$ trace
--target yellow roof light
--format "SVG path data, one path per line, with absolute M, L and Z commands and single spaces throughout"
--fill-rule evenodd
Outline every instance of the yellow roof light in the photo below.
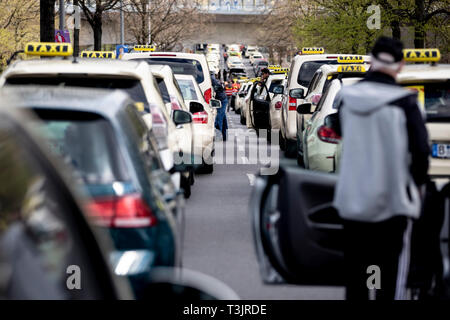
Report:
M 355 56 L 350 55 L 346 56 L 338 56 L 337 61 L 339 63 L 363 63 L 364 61 L 363 56 Z
M 268 68 L 269 70 L 273 70 L 281 68 L 281 66 L 279 65 L 269 65 Z
M 323 54 L 324 52 L 324 48 L 322 47 L 304 47 L 303 49 L 302 47 L 301 53 L 305 55 L 308 54 Z
M 351 72 L 359 73 L 363 73 L 367 71 L 363 65 L 340 65 L 342 66 L 338 66 L 337 72 L 340 73 L 353 73 Z
M 439 61 L 441 56 L 440 53 L 439 49 L 435 48 L 436 49 L 405 49 L 403 50 L 404 58 L 405 61 L 414 62 L 437 62 Z
M 44 56 L 65 56 L 65 57 L 73 55 L 73 49 L 70 43 L 61 43 L 39 42 L 30 42 L 25 45 L 25 50 L 24 50 L 27 55 Z
M 156 49 L 157 48 L 153 45 L 136 45 L 132 48 L 136 51 L 155 51 Z
M 110 59 L 115 59 L 115 52 L 113 51 L 82 51 L 80 55 L 83 58 L 91 58 Z

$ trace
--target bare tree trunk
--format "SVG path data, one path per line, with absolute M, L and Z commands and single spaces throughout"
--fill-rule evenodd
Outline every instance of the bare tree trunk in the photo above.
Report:
M 414 42 L 415 48 L 424 48 L 425 46 L 425 19 L 424 14 L 425 7 L 424 0 L 415 0 L 415 21 L 416 19 L 414 26 Z
M 392 36 L 395 40 L 396 39 L 400 40 L 401 38 L 401 33 L 400 24 L 398 20 L 395 20 L 391 22 Z
M 94 37 L 94 50 L 99 51 L 103 50 L 102 49 L 102 19 L 95 21 L 93 29 Z
M 40 0 L 40 42 L 54 42 L 55 40 L 55 0 Z

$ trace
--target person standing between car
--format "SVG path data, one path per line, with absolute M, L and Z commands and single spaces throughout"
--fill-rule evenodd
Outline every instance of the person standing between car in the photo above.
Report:
M 228 102 L 228 98 L 226 94 L 225 95 L 225 90 L 222 84 L 218 81 L 213 73 L 211 73 L 212 86 L 213 86 L 215 93 L 215 98 L 221 101 L 222 106 L 218 110 L 215 121 L 215 127 L 222 133 L 223 141 L 227 141 L 227 133 L 228 125 L 227 120 L 226 113 Z
M 225 90 L 228 101 L 227 105 L 228 105 L 227 111 L 229 111 L 229 107 L 231 100 L 231 99 L 233 92 L 233 87 L 231 83 L 232 82 L 226 81 L 225 84 Z
M 429 154 L 428 137 L 422 114 L 417 104 L 417 94 L 413 92 L 396 85 L 395 79 L 403 66 L 403 45 L 400 41 L 386 37 L 380 37 L 376 42 L 371 52 L 371 67 L 365 78 L 357 84 L 342 89 L 334 102 L 338 110 L 339 124 L 337 133 L 342 135 L 343 146 L 340 167 L 340 172 L 334 196 L 334 205 L 344 222 L 344 260 L 347 300 L 369 300 L 369 289 L 375 289 L 375 298 L 384 300 L 405 299 L 407 277 L 409 270 L 409 258 L 411 227 L 412 220 L 420 216 L 421 199 L 419 188 L 427 181 L 428 159 Z

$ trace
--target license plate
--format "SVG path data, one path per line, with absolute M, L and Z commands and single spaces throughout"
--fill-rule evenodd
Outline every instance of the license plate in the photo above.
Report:
M 436 143 L 432 145 L 432 157 L 437 158 L 450 158 L 450 144 L 446 144 Z

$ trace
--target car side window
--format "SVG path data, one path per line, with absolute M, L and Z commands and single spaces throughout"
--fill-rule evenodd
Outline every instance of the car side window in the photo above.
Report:
M 89 260 L 78 230 L 70 216 L 70 209 L 64 201 L 65 197 L 58 185 L 42 166 L 36 155 L 22 143 L 19 134 L 0 124 L 0 201 L 0 278 L 0 296 L 9 299 L 91 299 L 101 298 L 95 284 L 94 272 L 89 266 Z M 79 278 L 75 277 L 73 282 L 67 280 L 71 273 L 78 271 Z

